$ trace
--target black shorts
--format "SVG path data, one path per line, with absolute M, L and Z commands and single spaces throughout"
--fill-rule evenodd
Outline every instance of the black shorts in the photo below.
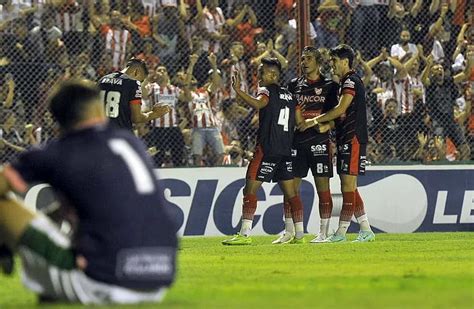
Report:
M 249 165 L 247 170 L 246 179 L 259 181 L 266 182 L 276 182 L 293 179 L 293 172 L 292 161 L 290 156 L 266 156 L 263 152 L 262 146 L 257 145 L 255 154 Z
M 351 143 L 341 144 L 337 144 L 337 170 L 338 174 L 355 175 L 364 175 L 366 166 L 366 149 L 367 145 L 358 143 L 357 139 L 354 138 Z
M 333 177 L 333 168 L 330 141 L 324 141 L 326 142 L 303 145 L 298 145 L 293 151 L 292 155 L 294 172 L 294 176 L 300 178 L 304 178 L 308 175 L 308 170 L 311 169 L 313 177 Z

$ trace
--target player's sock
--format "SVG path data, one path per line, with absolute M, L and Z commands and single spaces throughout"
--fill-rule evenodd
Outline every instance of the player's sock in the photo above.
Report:
M 242 218 L 242 223 L 241 227 L 240 234 L 244 236 L 249 236 L 252 226 L 253 220 L 243 219 Z
M 295 223 L 294 223 L 292 218 L 285 218 L 285 232 L 287 233 L 294 234 L 295 232 Z
M 295 232 L 294 222 L 292 218 L 291 205 L 288 201 L 285 200 L 284 205 L 285 226 L 285 232 L 289 233 L 294 234 Z
M 344 221 L 340 220 L 339 222 L 339 226 L 336 232 L 336 235 L 345 236 L 350 225 L 350 221 Z
M 324 191 L 318 192 L 319 200 L 319 212 L 321 220 L 320 221 L 320 230 L 319 234 L 325 237 L 327 236 L 329 227 L 329 224 L 332 212 L 333 204 L 331 194 L 332 193 L 328 190 L 329 191 Z
M 295 227 L 295 237 L 299 239 L 300 237 L 301 239 L 304 235 L 303 222 L 303 206 L 300 197 L 297 195 L 289 199 L 289 202 L 291 206 L 291 210 L 294 223 Z
M 365 214 L 356 218 L 359 224 L 361 232 L 362 231 L 372 231 L 369 223 L 368 218 L 366 214 Z
M 348 228 L 349 228 L 350 222 L 354 213 L 355 205 L 355 193 L 356 192 L 353 191 L 349 192 L 343 192 L 343 204 L 342 209 L 340 215 L 339 227 L 337 231 L 336 232 L 337 235 L 345 236 L 346 233 Z
M 330 220 L 331 219 L 320 219 L 320 230 L 319 234 L 323 237 L 327 237 L 328 235 Z
M 365 211 L 364 204 L 364 203 L 357 189 L 355 192 L 356 203 L 355 206 L 355 210 L 354 214 L 360 226 L 360 230 L 363 231 L 371 231 L 371 228 Z
M 297 239 L 301 239 L 304 235 L 304 229 L 303 222 L 297 222 L 294 224 L 295 230 L 295 238 Z
M 252 227 L 252 223 L 254 215 L 256 210 L 257 204 L 257 196 L 252 194 L 246 194 L 243 198 L 243 207 L 242 224 L 240 234 L 243 235 L 248 236 Z

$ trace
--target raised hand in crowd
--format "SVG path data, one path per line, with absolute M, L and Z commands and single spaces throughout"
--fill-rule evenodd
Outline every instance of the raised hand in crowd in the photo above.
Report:
M 190 64 L 192 64 L 194 66 L 197 62 L 199 58 L 199 55 L 195 54 L 191 54 L 190 57 Z
M 422 132 L 419 132 L 417 135 L 417 139 L 421 147 L 424 147 L 427 143 L 428 139 L 427 135 Z
M 267 46 L 267 51 L 270 53 L 272 53 L 274 49 L 274 47 L 273 40 L 271 39 L 269 39 L 266 46 Z
M 211 66 L 212 69 L 217 68 L 217 57 L 214 53 L 210 53 L 208 57 L 209 62 Z
M 272 39 L 269 39 L 266 45 L 266 51 L 268 56 L 272 56 L 277 58 L 280 62 L 282 67 L 282 69 L 286 69 L 288 66 L 288 60 L 275 48 L 274 43 Z
M 34 127 L 33 124 L 26 124 L 24 130 L 24 139 L 25 143 L 30 145 L 34 145 L 38 144 L 35 136 L 33 130 Z
M 389 53 L 387 50 L 387 48 L 383 47 L 385 48 L 382 48 L 378 56 L 368 61 L 367 60 L 367 65 L 371 68 L 375 67 L 377 64 L 388 59 L 389 55 Z
M 231 84 L 234 90 L 240 90 L 241 88 L 241 80 L 240 75 L 238 70 L 237 70 L 233 72 L 231 79 Z
M 434 142 L 434 146 L 440 151 L 444 150 L 445 145 L 444 138 L 441 136 L 437 136 L 433 138 Z

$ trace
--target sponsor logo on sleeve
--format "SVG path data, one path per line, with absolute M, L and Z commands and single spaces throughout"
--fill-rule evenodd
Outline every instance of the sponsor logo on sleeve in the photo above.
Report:
M 344 83 L 342 88 L 349 88 L 354 89 L 355 87 L 355 82 L 349 79 L 347 79 Z
M 257 96 L 262 95 L 270 96 L 269 90 L 268 89 L 264 87 L 259 87 L 261 88 L 258 88 Z

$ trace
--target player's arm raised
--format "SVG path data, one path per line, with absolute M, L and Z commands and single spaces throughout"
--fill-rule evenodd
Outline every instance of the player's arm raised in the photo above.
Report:
M 259 91 L 256 98 L 252 96 L 241 90 L 240 86 L 241 86 L 240 76 L 237 71 L 233 74 L 232 79 L 232 86 L 238 96 L 249 105 L 253 107 L 258 110 L 259 109 L 264 108 L 268 103 L 269 99 L 269 95 L 270 94 Z

